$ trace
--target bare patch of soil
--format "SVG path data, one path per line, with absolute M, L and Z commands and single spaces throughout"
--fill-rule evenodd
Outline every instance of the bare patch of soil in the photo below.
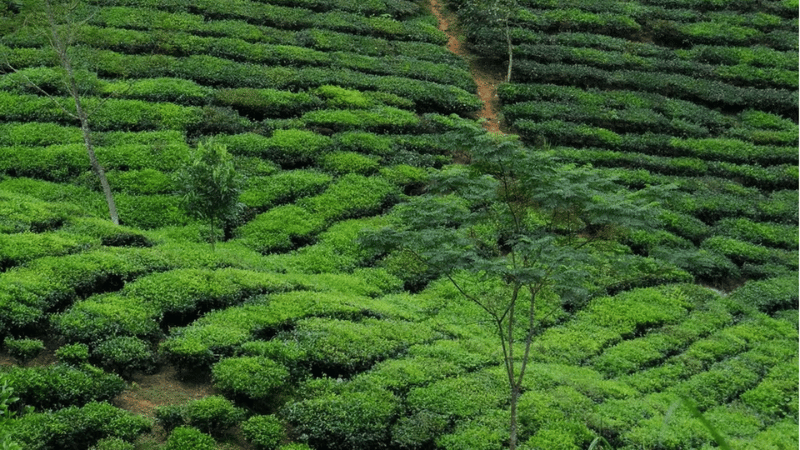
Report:
M 190 379 L 184 380 L 179 378 L 176 368 L 172 366 L 165 366 L 158 372 L 151 375 L 139 373 L 135 373 L 130 380 L 130 386 L 113 400 L 113 404 L 123 409 L 151 418 L 155 417 L 155 409 L 159 406 L 182 404 L 188 401 L 202 398 L 217 393 L 207 379 L 194 380 Z
M 433 14 L 437 17 L 439 24 L 438 28 L 448 36 L 448 43 L 447 48 L 452 52 L 466 59 L 469 63 L 471 73 L 476 83 L 478 96 L 483 102 L 484 106 L 478 117 L 486 119 L 484 126 L 489 132 L 504 133 L 501 129 L 501 124 L 499 118 L 499 100 L 497 96 L 497 86 L 504 81 L 502 70 L 491 66 L 485 62 L 472 56 L 458 37 L 458 31 L 455 25 L 455 18 L 444 10 L 439 0 L 430 0 L 430 7 Z

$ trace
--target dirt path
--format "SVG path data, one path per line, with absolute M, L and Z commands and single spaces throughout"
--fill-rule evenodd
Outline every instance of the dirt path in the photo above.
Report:
M 490 132 L 502 133 L 498 116 L 499 102 L 496 91 L 497 86 L 504 80 L 502 71 L 489 69 L 476 58 L 468 52 L 463 44 L 458 38 L 457 29 L 453 26 L 455 19 L 452 15 L 445 12 L 439 0 L 430 0 L 431 11 L 437 17 L 439 24 L 438 28 L 448 36 L 448 50 L 466 59 L 470 66 L 471 73 L 477 85 L 478 95 L 485 104 L 478 117 L 487 119 L 483 126 Z

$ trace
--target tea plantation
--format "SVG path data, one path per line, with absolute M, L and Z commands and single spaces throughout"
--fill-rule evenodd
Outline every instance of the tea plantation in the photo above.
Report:
M 92 0 L 76 2 L 73 22 L 56 26 L 73 34 L 68 54 L 98 160 L 106 172 L 122 224 L 112 224 L 101 186 L 91 166 L 65 69 L 34 12 L 43 0 L 0 0 L 0 358 L 0 445 L 25 449 L 402 449 L 491 450 L 509 448 L 511 412 L 505 350 L 484 307 L 464 296 L 449 274 L 409 253 L 370 246 L 363 236 L 402 225 L 413 199 L 431 198 L 455 215 L 498 206 L 451 185 L 454 194 L 436 196 L 433 186 L 465 173 L 464 129 L 473 129 L 481 101 L 467 61 L 451 53 L 426 0 Z M 557 163 L 557 174 L 588 174 L 633 196 L 661 193 L 649 210 L 657 227 L 639 231 L 615 225 L 613 216 L 595 229 L 579 215 L 603 201 L 579 202 L 589 189 L 552 193 L 567 206 L 532 203 L 521 223 L 550 231 L 555 248 L 583 247 L 588 258 L 578 266 L 553 269 L 584 273 L 574 297 L 546 284 L 537 298 L 543 307 L 508 332 L 515 340 L 535 330 L 515 418 L 519 449 L 797 449 L 798 443 L 798 0 L 519 0 L 506 2 L 506 20 L 488 20 L 493 2 L 448 0 L 468 47 L 482 64 L 506 67 L 507 36 L 513 47 L 512 79 L 497 88 L 505 124 L 533 155 Z M 191 214 L 181 193 L 180 176 L 199 143 L 224 147 L 243 182 L 237 212 L 215 228 Z M 119 407 L 118 397 L 138 375 L 166 370 L 211 385 L 214 396 L 157 407 L 150 418 Z M 501 225 L 489 220 L 463 231 L 507 258 L 513 252 Z M 437 217 L 438 230 L 462 229 L 460 222 Z

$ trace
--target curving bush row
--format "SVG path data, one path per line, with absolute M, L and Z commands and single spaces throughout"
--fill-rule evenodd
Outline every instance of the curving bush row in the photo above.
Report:
M 25 368 L 15 366 L 0 375 L 2 382 L 7 383 L 14 391 L 15 396 L 19 397 L 21 406 L 31 406 L 39 410 L 54 410 L 74 406 L 82 406 L 93 401 L 106 401 L 121 393 L 125 386 L 125 382 L 117 375 L 106 373 L 100 369 L 87 364 L 76 366 L 57 364 L 49 366 Z
M 702 248 L 706 248 L 720 253 L 726 256 L 739 265 L 746 263 L 757 264 L 772 263 L 781 265 L 785 265 L 793 269 L 797 268 L 798 264 L 796 251 L 789 251 L 765 247 L 760 245 L 742 241 L 736 239 L 723 236 L 714 236 L 703 241 Z
M 767 191 L 772 191 L 789 188 L 797 184 L 797 166 L 783 164 L 769 167 L 762 167 L 758 165 L 736 164 L 721 162 L 710 162 L 699 158 L 654 156 L 637 153 L 619 152 L 608 150 L 558 148 L 552 154 L 571 162 L 588 163 L 603 167 L 626 167 L 638 169 L 644 169 L 662 174 L 691 177 L 702 177 L 706 176 L 735 179 L 745 186 L 754 186 Z M 580 136 L 584 141 L 590 139 L 598 139 L 597 134 L 591 134 L 594 130 L 589 127 L 581 126 L 576 126 L 577 132 L 584 132 L 585 136 Z M 600 138 L 605 137 L 601 133 Z
M 766 313 L 773 313 L 780 310 L 793 308 L 798 299 L 797 288 L 798 283 L 795 277 L 788 276 L 756 281 L 748 281 L 741 287 L 735 290 L 731 295 L 731 300 L 737 302 L 746 307 L 755 308 Z
M 152 103 L 136 100 L 101 99 L 96 97 L 87 97 L 82 100 L 85 110 L 94 110 L 90 122 L 92 128 L 98 131 L 118 131 L 164 129 L 185 130 L 198 125 L 203 118 L 199 107 L 186 107 L 170 103 Z M 0 91 L 0 117 L 7 121 L 15 121 L 34 122 L 39 121 L 72 124 L 75 120 L 66 114 L 48 98 L 28 95 L 15 95 Z M 57 99 L 67 111 L 74 110 L 74 101 L 65 97 Z
M 304 198 L 297 202 L 297 206 L 304 208 L 316 217 L 328 224 L 340 220 L 377 214 L 396 201 L 399 193 L 396 187 L 382 178 L 374 176 L 368 177 L 352 173 L 340 177 L 321 194 L 311 197 Z
M 642 334 L 648 329 L 676 322 L 683 319 L 694 306 L 686 296 L 685 289 L 678 286 L 666 286 L 655 288 L 640 288 L 610 297 L 594 299 L 589 305 L 576 315 L 574 320 L 563 326 L 547 329 L 533 344 L 533 358 L 542 362 L 576 364 L 600 353 L 603 348 L 613 345 L 624 339 Z
M 690 312 L 686 318 L 678 323 L 666 326 L 640 337 L 623 341 L 606 349 L 599 355 L 592 360 L 592 367 L 610 377 L 616 377 L 659 365 L 669 356 L 680 352 L 693 343 L 718 330 L 725 328 L 733 323 L 734 318 L 722 302 L 715 301 L 711 299 L 700 308 Z
M 118 408 L 104 402 L 91 402 L 81 407 L 73 406 L 53 412 L 38 412 L 26 414 L 16 421 L 9 434 L 12 440 L 22 443 L 25 449 L 38 450 L 46 450 L 55 448 L 67 450 L 82 450 L 105 441 L 114 439 L 125 442 L 132 442 L 141 434 L 151 429 L 151 422 L 143 417 Z
M 611 110 L 630 108 L 645 108 L 650 109 L 666 117 L 672 121 L 683 121 L 704 127 L 714 133 L 723 131 L 734 125 L 731 118 L 715 110 L 687 101 L 666 97 L 658 94 L 624 90 L 601 90 L 593 88 L 585 89 L 569 86 L 561 86 L 550 84 L 520 84 L 511 82 L 503 84 L 498 87 L 498 95 L 503 102 L 508 104 L 523 103 L 530 101 L 543 102 L 564 103 L 584 108 L 603 108 Z M 778 120 L 786 120 L 777 116 L 761 113 L 774 117 Z
M 139 28 L 136 20 L 132 21 L 127 18 L 141 16 L 142 22 L 166 30 L 203 29 L 195 17 L 217 20 L 229 19 L 242 20 L 257 25 L 264 25 L 291 30 L 297 30 L 311 28 L 336 30 L 361 35 L 368 35 L 408 41 L 421 41 L 439 44 L 446 43 L 446 36 L 430 23 L 416 19 L 400 21 L 393 18 L 379 15 L 367 17 L 362 14 L 340 10 L 316 13 L 301 7 L 288 7 L 244 0 L 238 0 L 223 6 L 210 0 L 202 0 L 183 7 L 203 15 L 175 12 L 183 21 L 158 20 L 163 13 L 152 8 L 107 7 L 102 9 L 110 11 L 103 16 L 94 19 L 94 23 Z
M 251 296 L 266 292 L 286 290 L 291 286 L 283 276 L 231 268 L 214 270 L 204 269 L 178 269 L 148 275 L 129 283 L 118 293 L 93 296 L 76 303 L 66 311 L 55 316 L 50 320 L 55 329 L 72 342 L 85 342 L 94 344 L 116 336 L 131 336 L 154 340 L 163 335 L 160 326 L 163 320 L 180 322 L 182 317 L 194 317 L 198 312 L 236 304 Z
M 249 207 L 259 210 L 291 202 L 299 198 L 311 196 L 321 193 L 334 180 L 330 175 L 314 170 L 297 169 L 299 170 L 282 171 L 270 176 L 248 178 L 246 186 L 241 195 L 240 200 Z
M 137 187 L 130 190 L 140 193 L 154 193 L 168 191 L 172 183 L 161 171 L 174 171 L 184 162 L 186 148 L 185 144 L 158 148 L 149 145 L 137 144 L 128 144 L 109 147 L 103 146 L 95 147 L 95 152 L 105 169 L 109 170 L 113 188 Z M 22 177 L 28 177 L 58 182 L 72 181 L 91 169 L 84 144 L 72 144 L 60 145 L 56 144 L 44 147 L 20 146 L 0 147 L 0 171 Z M 134 172 L 114 172 L 115 169 L 129 169 Z
M 714 226 L 716 234 L 733 238 L 756 244 L 787 249 L 796 249 L 798 246 L 798 230 L 796 225 L 779 224 L 767 222 L 756 222 L 746 218 L 732 218 L 719 221 Z
M 516 63 L 517 69 L 515 79 L 520 81 L 591 87 L 603 89 L 620 89 L 639 90 L 697 102 L 707 106 L 716 107 L 723 106 L 743 108 L 747 107 L 754 108 L 791 117 L 796 117 L 797 97 L 793 92 L 786 90 L 746 88 L 739 87 L 723 82 L 700 79 L 683 75 L 629 70 L 608 71 L 584 65 L 541 64 L 526 60 Z
M 770 67 L 756 67 L 744 64 L 716 66 L 679 58 L 674 55 L 652 57 L 631 55 L 627 50 L 614 51 L 558 45 L 548 45 L 544 44 L 532 45 L 520 45 L 515 55 L 520 59 L 534 60 L 538 63 L 561 64 L 580 64 L 606 70 L 638 70 L 647 72 L 672 73 L 691 76 L 696 78 L 725 81 L 738 86 L 759 88 L 796 89 L 798 84 L 796 70 Z
M 391 76 L 370 75 L 340 68 L 318 68 L 310 67 L 295 69 L 280 67 L 269 67 L 248 63 L 241 63 L 206 55 L 194 55 L 183 58 L 161 55 L 125 55 L 106 50 L 90 49 L 86 47 L 75 47 L 76 56 L 103 77 L 177 77 L 216 87 L 244 87 L 300 90 L 330 84 L 363 90 L 376 90 L 395 95 L 414 102 L 419 111 L 438 111 L 444 113 L 467 113 L 480 109 L 482 103 L 476 96 L 458 87 L 427 81 Z M 40 62 L 26 62 L 24 52 L 14 50 L 9 58 L 11 63 L 21 68 L 40 65 Z M 185 117 L 182 121 L 172 117 L 162 117 L 162 126 L 166 128 L 192 124 L 193 117 Z M 178 106 L 169 104 L 150 106 L 165 109 L 161 114 L 166 115 L 169 109 Z M 34 114 L 28 109 L 9 110 L 17 115 Z M 0 112 L 6 106 L 0 100 Z M 117 102 L 135 102 L 131 100 L 117 100 Z M 59 114 L 54 110 L 49 114 Z

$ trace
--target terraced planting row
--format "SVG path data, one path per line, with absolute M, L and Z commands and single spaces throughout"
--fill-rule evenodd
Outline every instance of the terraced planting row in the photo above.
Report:
M 99 185 L 85 155 L 81 130 L 45 93 L 70 108 L 58 62 L 41 37 L 29 29 L 0 37 L 0 51 L 14 67 L 0 75 L 0 324 L 4 353 L 19 364 L 0 369 L 0 381 L 13 389 L 15 417 L 0 426 L 0 441 L 34 449 L 206 448 L 313 449 L 500 449 L 508 446 L 510 409 L 502 348 L 486 312 L 406 252 L 383 253 L 362 243 L 363 232 L 398 224 L 395 206 L 423 192 L 432 178 L 464 169 L 448 165 L 460 150 L 455 132 L 480 105 L 466 63 L 444 50 L 445 39 L 423 3 L 402 0 L 336 1 L 303 0 L 213 1 L 94 0 L 80 7 L 95 12 L 78 28 L 72 53 L 91 124 L 97 156 L 106 170 L 123 225 L 111 224 Z M 518 410 L 518 448 L 587 448 L 602 437 L 615 448 L 713 448 L 714 436 L 681 403 L 686 397 L 735 448 L 797 447 L 797 153 L 797 129 L 790 76 L 797 62 L 782 39 L 796 27 L 788 2 L 765 2 L 761 11 L 739 1 L 655 0 L 641 3 L 527 1 L 513 33 L 521 59 L 514 77 L 532 69 L 554 74 L 573 61 L 606 61 L 590 70 L 630 70 L 618 88 L 571 81 L 567 71 L 554 85 L 537 78 L 500 87 L 506 117 L 531 145 L 546 139 L 553 157 L 597 166 L 633 189 L 672 183 L 660 231 L 623 234 L 621 241 L 591 241 L 591 275 L 581 283 L 589 299 L 564 303 L 547 287 L 540 300 L 552 309 L 534 316 L 537 330 Z M 216 246 L 209 245 L 209 224 L 188 214 L 177 178 L 197 145 L 210 140 L 226 148 L 245 183 L 240 193 L 243 211 L 215 231 Z M 168 367 L 213 386 L 217 395 L 179 404 L 162 404 L 147 418 L 115 407 L 130 380 Z M 724 103 L 698 90 L 678 95 L 631 84 L 645 73 L 696 80 L 737 98 Z M 12 30 L 24 21 L 15 2 L 0 2 L 1 28 Z M 725 26 L 739 33 L 739 43 L 772 43 L 773 48 L 721 47 Z M 27 365 L 43 340 L 54 349 L 55 364 Z M 726 297 L 690 282 L 701 280 L 709 284 L 745 283 Z M 445 198 L 451 205 L 480 204 L 482 200 Z M 466 30 L 480 50 L 482 31 Z M 632 32 L 655 43 L 623 41 Z M 725 70 L 736 57 L 751 65 Z M 673 43 L 701 34 L 694 45 Z M 494 223 L 471 232 L 492 234 Z M 527 323 L 512 332 L 525 336 Z

